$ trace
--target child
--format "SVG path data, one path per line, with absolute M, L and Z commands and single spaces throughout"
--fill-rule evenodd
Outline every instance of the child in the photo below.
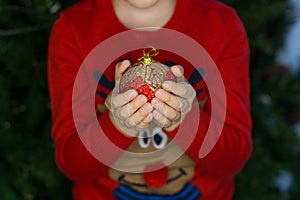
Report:
M 84 0 L 64 11 L 54 25 L 51 35 L 49 47 L 48 73 L 53 122 L 52 135 L 55 143 L 56 161 L 59 168 L 67 177 L 74 181 L 73 194 L 74 199 L 199 199 L 203 200 L 220 199 L 224 200 L 232 198 L 234 190 L 234 177 L 241 169 L 249 158 L 252 146 L 249 94 L 249 76 L 248 72 L 249 50 L 245 31 L 234 10 L 217 1 L 210 0 Z M 96 159 L 91 151 L 85 147 L 77 132 L 72 111 L 72 98 L 74 83 L 82 62 L 97 45 L 114 35 L 132 29 L 145 27 L 165 28 L 180 32 L 188 36 L 204 47 L 218 67 L 225 87 L 226 97 L 226 107 L 226 115 L 223 128 L 213 149 L 203 158 L 198 156 L 211 121 L 215 120 L 212 116 L 211 94 L 200 73 L 186 60 L 166 51 L 161 51 L 155 59 L 168 65 L 178 80 L 182 80 L 183 76 L 189 81 L 165 82 L 160 90 L 156 91 L 155 97 L 151 102 L 147 102 L 147 98 L 133 90 L 129 90 L 122 93 L 118 92 L 118 83 L 123 73 L 130 65 L 138 60 L 140 51 L 134 51 L 120 57 L 103 71 L 98 82 L 95 102 L 99 112 L 97 120 L 108 138 L 115 144 L 124 149 L 126 153 L 116 156 L 114 150 L 108 151 L 114 161 L 110 167 Z M 193 121 L 188 117 L 192 110 L 200 115 L 198 128 L 195 132 L 195 138 L 184 152 L 179 144 L 172 141 L 183 121 Z M 136 157 L 132 158 L 128 152 L 141 153 L 155 152 L 155 149 L 165 149 L 164 153 L 146 159 L 146 164 Z M 83 125 L 84 135 L 89 135 L 94 130 L 88 123 Z M 199 103 L 200 110 L 195 109 L 193 103 L 195 96 Z M 181 154 L 171 162 L 165 161 L 174 157 L 175 151 Z M 159 165 L 156 170 L 145 170 L 154 165 Z M 142 29 L 144 31 L 154 30 Z

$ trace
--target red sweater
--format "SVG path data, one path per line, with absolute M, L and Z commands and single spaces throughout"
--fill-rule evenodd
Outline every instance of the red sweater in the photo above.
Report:
M 224 126 L 220 131 L 220 135 L 214 148 L 203 159 L 198 156 L 211 121 L 212 108 L 209 90 L 205 85 L 202 76 L 198 67 L 194 67 L 186 60 L 167 51 L 162 51 L 155 59 L 166 64 L 175 63 L 182 65 L 185 71 L 185 77 L 196 90 L 198 101 L 209 98 L 203 110 L 198 111 L 200 116 L 194 139 L 180 158 L 188 167 L 171 163 L 169 167 L 170 176 L 165 184 L 170 186 L 160 190 L 157 184 L 153 190 L 145 179 L 139 179 L 140 174 L 134 176 L 113 169 L 98 161 L 84 146 L 77 132 L 72 112 L 72 98 L 74 83 L 80 67 L 83 61 L 96 46 L 110 37 L 128 29 L 119 22 L 113 10 L 111 1 L 103 0 L 84 0 L 61 13 L 53 28 L 50 39 L 48 61 L 48 74 L 53 123 L 52 136 L 55 144 L 56 160 L 59 169 L 69 178 L 74 181 L 73 196 L 76 200 L 105 199 L 152 199 L 199 199 L 203 200 L 220 199 L 224 200 L 231 199 L 234 192 L 234 177 L 242 168 L 250 156 L 252 145 L 249 94 L 249 50 L 245 30 L 234 10 L 223 4 L 212 0 L 177 0 L 176 10 L 172 18 L 164 27 L 185 34 L 202 45 L 209 54 L 217 66 L 224 84 L 226 95 L 226 101 L 219 104 L 226 104 L 226 113 Z M 102 107 L 106 97 L 114 86 L 114 66 L 118 59 L 127 58 L 136 61 L 140 51 L 134 51 L 120 56 L 103 71 L 95 71 L 95 85 L 98 81 L 95 105 Z M 128 138 L 119 132 L 111 122 L 107 110 L 97 115 L 99 124 L 109 139 L 115 144 L 124 150 L 134 148 L 137 143 L 137 138 Z M 106 150 L 104 151 L 111 154 L 112 163 L 117 162 L 122 155 Z M 95 130 L 91 125 L 84 124 L 84 135 L 88 135 Z M 170 172 L 171 167 L 178 169 L 184 178 L 177 177 L 175 172 Z M 167 134 L 170 138 L 174 138 L 176 131 Z M 132 182 L 126 177 L 134 177 Z M 101 75 L 100 81 L 96 78 Z M 190 129 L 183 128 L 184 132 Z M 176 188 L 174 194 L 172 188 Z

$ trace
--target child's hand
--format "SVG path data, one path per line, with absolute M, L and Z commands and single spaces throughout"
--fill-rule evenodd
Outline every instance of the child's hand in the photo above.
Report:
M 155 121 L 159 126 L 164 128 L 167 131 L 171 131 L 175 129 L 181 122 L 187 113 L 191 110 L 191 106 L 194 99 L 196 95 L 196 93 L 192 86 L 188 83 L 184 81 L 184 76 L 182 67 L 176 65 L 176 66 L 171 67 L 172 72 L 174 73 L 178 81 L 177 83 L 172 81 L 165 81 L 162 86 L 162 89 L 158 90 L 155 94 L 155 98 L 153 99 L 151 103 L 154 109 L 153 114 Z
M 130 62 L 127 60 L 121 62 L 116 65 L 115 74 L 115 81 L 116 85 L 112 92 L 107 96 L 105 103 L 106 107 L 110 110 L 110 117 L 115 126 L 124 134 L 132 137 L 136 135 L 140 131 L 144 129 L 152 121 L 153 117 L 152 110 L 154 109 L 150 103 L 147 103 L 147 99 L 145 95 L 140 95 L 134 90 L 129 90 L 123 93 L 119 93 L 119 82 L 123 72 L 130 66 Z

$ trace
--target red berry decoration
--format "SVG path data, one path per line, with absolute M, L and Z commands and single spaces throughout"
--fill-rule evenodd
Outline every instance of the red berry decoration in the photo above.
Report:
M 148 102 L 152 102 L 151 101 L 155 96 L 153 89 L 147 84 L 145 84 L 136 89 L 136 92 L 137 90 L 138 94 L 142 94 L 146 96 L 148 100 Z
M 155 96 L 155 92 L 160 89 L 163 82 L 167 80 L 176 81 L 176 77 L 172 72 L 169 67 L 161 63 L 157 62 L 152 59 L 152 56 L 156 56 L 158 53 L 158 49 L 153 48 L 147 53 L 143 51 L 143 57 L 139 59 L 139 62 L 129 67 L 123 74 L 120 81 L 120 87 L 119 85 L 120 93 L 130 89 L 134 89 L 139 93 L 137 94 L 142 94 L 146 96 L 149 103 Z

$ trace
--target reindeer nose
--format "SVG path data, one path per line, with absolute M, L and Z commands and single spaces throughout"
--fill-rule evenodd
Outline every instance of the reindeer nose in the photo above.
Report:
M 157 188 L 164 186 L 166 184 L 168 176 L 168 168 L 162 163 L 157 163 L 153 165 L 149 165 L 144 168 L 144 174 L 143 172 L 144 178 L 144 180 L 148 187 Z

